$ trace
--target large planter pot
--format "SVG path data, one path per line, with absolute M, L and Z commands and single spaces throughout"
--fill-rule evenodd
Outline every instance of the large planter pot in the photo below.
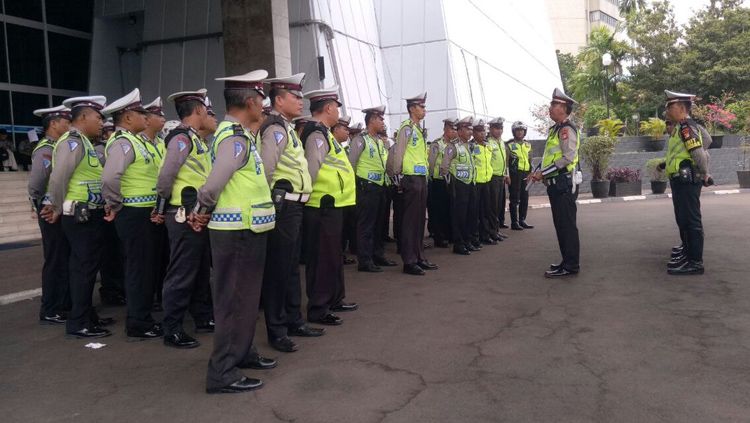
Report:
M 619 197 L 637 195 L 641 195 L 642 193 L 641 189 L 642 183 L 639 179 L 638 181 L 628 182 L 617 182 L 611 181 L 609 187 L 609 197 Z
M 718 149 L 722 147 L 725 135 L 712 135 L 712 142 L 708 148 L 711 149 Z
M 654 180 L 650 181 L 651 186 L 651 190 L 653 194 L 663 194 L 666 190 L 668 183 L 667 181 L 652 181 Z
M 666 141 L 665 139 L 651 139 L 651 140 L 644 143 L 645 149 L 645 151 L 654 152 L 662 151 L 665 147 Z
M 594 198 L 604 198 L 608 197 L 609 193 L 609 185 L 610 185 L 609 181 L 603 180 L 605 181 L 595 181 L 593 180 L 590 182 L 591 186 L 591 191 Z
M 740 188 L 750 188 L 750 170 L 738 170 L 737 173 Z

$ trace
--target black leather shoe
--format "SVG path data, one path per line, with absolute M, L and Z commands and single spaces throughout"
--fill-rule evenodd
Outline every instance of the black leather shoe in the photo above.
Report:
M 668 270 L 669 269 L 674 269 L 680 267 L 688 261 L 687 257 L 685 256 L 680 256 L 669 261 L 667 265 Z
M 488 245 L 497 245 L 497 241 L 493 239 L 489 238 L 481 241 L 483 244 Z
M 417 263 L 417 265 L 421 268 L 425 270 L 436 270 L 440 267 L 439 266 L 426 260 L 422 260 Z
M 132 330 L 128 329 L 126 332 L 127 336 L 130 337 L 146 339 L 152 339 L 164 336 L 163 335 L 163 331 L 160 324 L 154 324 L 152 327 L 146 330 Z
M 43 325 L 56 325 L 65 324 L 66 322 L 66 318 L 58 314 L 53 314 L 55 315 L 47 316 L 41 316 L 40 319 L 40 324 Z
M 103 305 L 112 306 L 122 306 L 126 305 L 126 297 L 120 294 L 110 294 L 101 296 L 101 301 Z
M 491 234 L 490 237 L 491 239 L 497 241 L 497 242 L 501 242 L 505 239 L 498 234 Z
M 290 339 L 290 338 L 286 336 L 284 337 L 278 338 L 270 340 L 269 341 L 270 346 L 276 350 L 281 352 L 285 352 L 289 353 L 297 351 L 298 347 L 295 342 Z
M 439 241 L 435 242 L 435 247 L 438 248 L 447 248 L 449 247 L 449 243 L 446 241 Z
M 325 334 L 325 328 L 316 328 L 305 325 L 301 326 L 293 329 L 288 329 L 288 336 L 307 337 L 319 337 Z
M 522 228 L 527 229 L 532 229 L 535 227 L 532 225 L 527 224 L 525 221 L 520 221 L 519 224 Z
M 342 324 L 343 320 L 339 317 L 331 313 L 329 313 L 317 320 L 311 322 L 330 326 L 337 326 Z
M 499 233 L 497 234 L 500 238 L 504 239 L 508 239 L 509 237 L 508 235 L 501 232 L 497 232 Z
M 577 274 L 579 272 L 576 272 L 570 271 L 562 267 L 559 268 L 555 270 L 549 270 L 545 272 L 544 276 L 547 278 L 558 278 L 572 276 Z
M 419 266 L 416 264 L 405 264 L 403 267 L 403 273 L 413 275 L 425 275 L 425 271 Z
M 66 335 L 69 337 L 83 339 L 108 337 L 112 334 L 109 330 L 95 326 L 94 326 L 90 328 L 85 328 L 75 332 L 68 332 Z
M 195 331 L 197 333 L 213 333 L 215 330 L 215 323 L 213 319 L 210 320 L 202 322 L 196 322 Z
M 194 338 L 188 335 L 184 332 L 181 332 L 165 336 L 163 341 L 165 346 L 181 349 L 185 349 L 194 348 L 200 346 L 200 342 Z
M 254 354 L 252 357 L 243 363 L 237 366 L 243 369 L 268 370 L 277 367 L 277 361 L 273 359 L 264 357 L 258 354 Z
M 671 260 L 673 260 L 686 255 L 686 252 L 682 250 L 676 252 L 675 251 L 671 252 L 670 259 Z
M 508 225 L 504 223 L 500 223 L 499 227 L 504 229 L 508 229 L 509 227 Z
M 353 259 L 345 256 L 343 256 L 343 264 L 346 265 L 350 265 L 356 263 L 356 260 Z
M 383 269 L 379 266 L 373 263 L 369 263 L 364 265 L 360 264 L 358 267 L 358 271 L 363 272 L 367 272 L 376 273 L 383 272 Z
M 676 245 L 678 246 L 673 246 L 671 251 L 674 253 L 675 252 L 683 252 L 684 250 L 684 245 Z
M 669 268 L 667 272 L 671 275 L 696 275 L 703 274 L 704 270 L 703 263 L 696 261 L 689 260 L 679 267 L 675 268 Z
M 482 249 L 482 245 L 480 241 L 478 240 L 471 242 L 471 245 L 478 250 L 480 250 Z
M 455 254 L 462 255 L 469 255 L 472 253 L 463 246 L 454 245 L 453 249 L 453 253 Z
M 390 267 L 397 266 L 397 262 L 391 260 L 384 257 L 373 257 L 373 263 L 379 266 L 383 266 Z
M 562 263 L 558 264 L 550 264 L 549 269 L 551 271 L 555 271 L 561 268 L 562 268 Z
M 258 389 L 262 387 L 263 385 L 262 381 L 258 379 L 243 377 L 242 379 L 227 386 L 220 388 L 207 388 L 206 392 L 210 394 L 225 393 L 238 393 L 250 391 Z
M 353 311 L 357 310 L 359 306 L 358 305 L 357 303 L 350 303 L 340 302 L 340 303 L 330 308 L 331 311 L 336 312 L 346 312 Z
M 112 325 L 116 323 L 116 319 L 109 317 L 100 317 L 93 322 L 95 326 L 99 326 L 101 327 L 108 326 Z
M 466 245 L 465 243 L 465 247 L 468 251 L 473 252 L 479 251 L 480 249 L 475 246 L 471 243 L 467 243 Z
M 519 231 L 524 229 L 516 222 L 512 222 L 511 227 L 512 230 L 516 230 Z

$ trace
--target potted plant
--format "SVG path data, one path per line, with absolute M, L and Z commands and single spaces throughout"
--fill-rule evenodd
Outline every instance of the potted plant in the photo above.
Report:
M 737 170 L 737 174 L 740 188 L 750 188 L 750 136 L 745 136 L 740 146 L 740 156 L 738 161 L 739 169 Z
M 606 118 L 598 121 L 596 126 L 599 128 L 599 135 L 606 136 L 613 138 L 618 137 L 624 126 L 623 122 L 619 119 L 615 118 Z
M 580 157 L 585 165 L 590 169 L 592 174 L 591 185 L 592 195 L 596 198 L 604 198 L 608 196 L 609 188 L 609 182 L 604 177 L 604 171 L 607 169 L 610 158 L 614 152 L 616 141 L 614 138 L 606 136 L 592 136 L 584 139 L 580 147 L 579 152 Z
M 662 151 L 666 143 L 664 135 L 666 131 L 666 122 L 658 117 L 653 117 L 640 123 L 640 131 L 644 134 L 649 136 L 652 138 L 652 142 L 647 144 L 646 151 Z
M 663 194 L 666 190 L 667 184 L 668 182 L 666 173 L 663 167 L 665 160 L 664 158 L 652 158 L 646 162 L 646 171 L 650 178 L 651 189 L 653 194 Z
M 612 168 L 608 170 L 606 177 L 610 184 L 609 189 L 609 196 L 618 197 L 636 195 L 641 195 L 641 185 L 640 170 L 627 167 L 621 167 L 619 168 Z

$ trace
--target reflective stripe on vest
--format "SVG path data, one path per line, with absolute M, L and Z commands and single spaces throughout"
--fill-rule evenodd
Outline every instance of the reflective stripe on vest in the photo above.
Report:
M 402 131 L 407 131 L 407 143 L 404 152 L 402 167 L 402 175 L 427 175 L 427 149 L 421 129 L 412 123 L 409 118 L 400 125 L 397 138 L 399 137 Z
M 208 227 L 215 230 L 250 230 L 256 233 L 267 232 L 275 227 L 275 209 L 273 205 L 261 158 L 256 146 L 259 142 L 256 137 L 248 132 L 238 123 L 223 121 L 219 125 L 215 134 L 215 140 L 212 147 L 212 156 L 215 157 L 219 145 L 231 136 L 239 136 L 242 140 L 235 140 L 233 148 L 236 156 L 243 155 L 245 163 L 240 169 L 236 170 L 220 194 L 215 208 L 211 215 Z
M 105 156 L 116 139 L 124 138 L 129 142 L 134 153 L 134 161 L 128 165 L 120 180 L 121 185 L 122 205 L 132 207 L 153 207 L 156 203 L 156 185 L 158 177 L 159 166 L 154 156 L 155 148 L 141 138 L 127 131 L 115 131 L 106 144 Z
M 531 166 L 530 161 L 529 154 L 531 150 L 531 144 L 525 141 L 511 141 L 509 144 L 511 150 L 511 154 L 518 158 L 518 164 L 517 168 L 519 171 L 523 171 L 527 172 L 531 170 Z
M 385 181 L 385 165 L 387 158 L 387 151 L 378 140 L 374 139 L 367 133 L 362 136 L 364 143 L 364 148 L 359 157 L 356 169 L 356 175 L 361 178 L 382 186 Z
M 456 154 L 451 162 L 450 169 L 450 173 L 458 180 L 466 184 L 470 184 L 474 182 L 475 178 L 475 170 L 472 158 L 472 154 L 470 154 L 468 144 L 464 143 L 457 143 L 453 145 L 456 149 Z
M 667 143 L 666 166 L 666 172 L 669 178 L 679 173 L 680 163 L 687 159 L 693 166 L 694 162 L 690 153 L 685 146 L 685 144 L 680 135 L 680 129 L 679 125 L 676 125 Z M 702 146 L 703 141 L 701 131 L 696 130 L 697 134 Z
M 543 169 L 553 164 L 563 156 L 562 150 L 560 146 L 559 137 L 558 133 L 561 128 L 556 128 L 551 131 L 546 142 L 543 159 L 541 167 Z M 578 149 L 580 145 L 580 133 L 577 129 L 573 128 L 576 134 L 576 142 L 575 155 L 574 159 L 566 168 L 568 172 L 572 172 L 578 163 L 579 159 Z M 546 176 L 546 178 L 551 178 L 560 173 L 556 171 Z
M 203 141 L 199 138 L 192 128 L 189 132 L 192 148 L 186 160 L 180 168 L 173 184 L 170 202 L 171 205 L 182 206 L 182 192 L 184 188 L 191 187 L 198 189 L 204 185 L 211 169 L 211 158 L 207 147 Z
M 355 181 L 354 172 L 343 148 L 334 138 L 332 133 L 329 130 L 328 137 L 329 150 L 323 161 L 313 186 L 313 191 L 306 206 L 321 208 L 321 201 L 324 196 L 330 196 L 334 198 L 333 207 L 342 207 L 354 205 L 356 200 Z
M 56 152 L 58 148 L 70 148 L 72 152 L 76 148 L 84 148 L 84 156 L 75 169 L 68 183 L 67 190 L 64 200 L 69 201 L 85 202 L 90 205 L 99 206 L 103 206 L 105 202 L 101 190 L 101 177 L 103 168 L 93 146 L 86 136 L 77 132 L 73 135 L 68 131 L 60 137 L 53 150 L 53 169 L 54 165 Z
M 490 181 L 492 176 L 491 159 L 491 152 L 487 146 L 485 145 L 476 144 L 474 147 L 473 156 L 476 172 L 475 182 L 480 183 L 486 183 Z
M 506 168 L 506 153 L 504 141 L 489 136 L 488 141 L 488 147 L 490 148 L 492 156 L 491 161 L 492 171 L 494 176 L 504 176 Z
M 287 124 L 287 142 L 274 171 L 271 182 L 271 186 L 274 186 L 278 181 L 285 180 L 292 184 L 293 193 L 304 193 L 308 194 L 312 192 L 312 183 L 307 161 L 302 143 L 293 127 Z
M 444 155 L 445 149 L 447 145 L 445 140 L 442 137 L 433 142 L 438 145 L 438 153 L 435 161 L 434 168 L 432 171 L 432 176 L 435 180 L 440 178 L 440 166 L 442 162 Z

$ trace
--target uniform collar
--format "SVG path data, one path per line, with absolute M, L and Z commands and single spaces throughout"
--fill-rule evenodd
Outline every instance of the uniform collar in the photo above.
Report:
M 285 117 L 278 111 L 276 109 L 272 109 L 270 113 L 268 114 L 281 117 L 288 126 L 290 124 L 290 120 L 289 120 Z
M 229 114 L 225 114 L 224 119 L 222 120 L 234 123 L 240 123 L 238 119 Z

